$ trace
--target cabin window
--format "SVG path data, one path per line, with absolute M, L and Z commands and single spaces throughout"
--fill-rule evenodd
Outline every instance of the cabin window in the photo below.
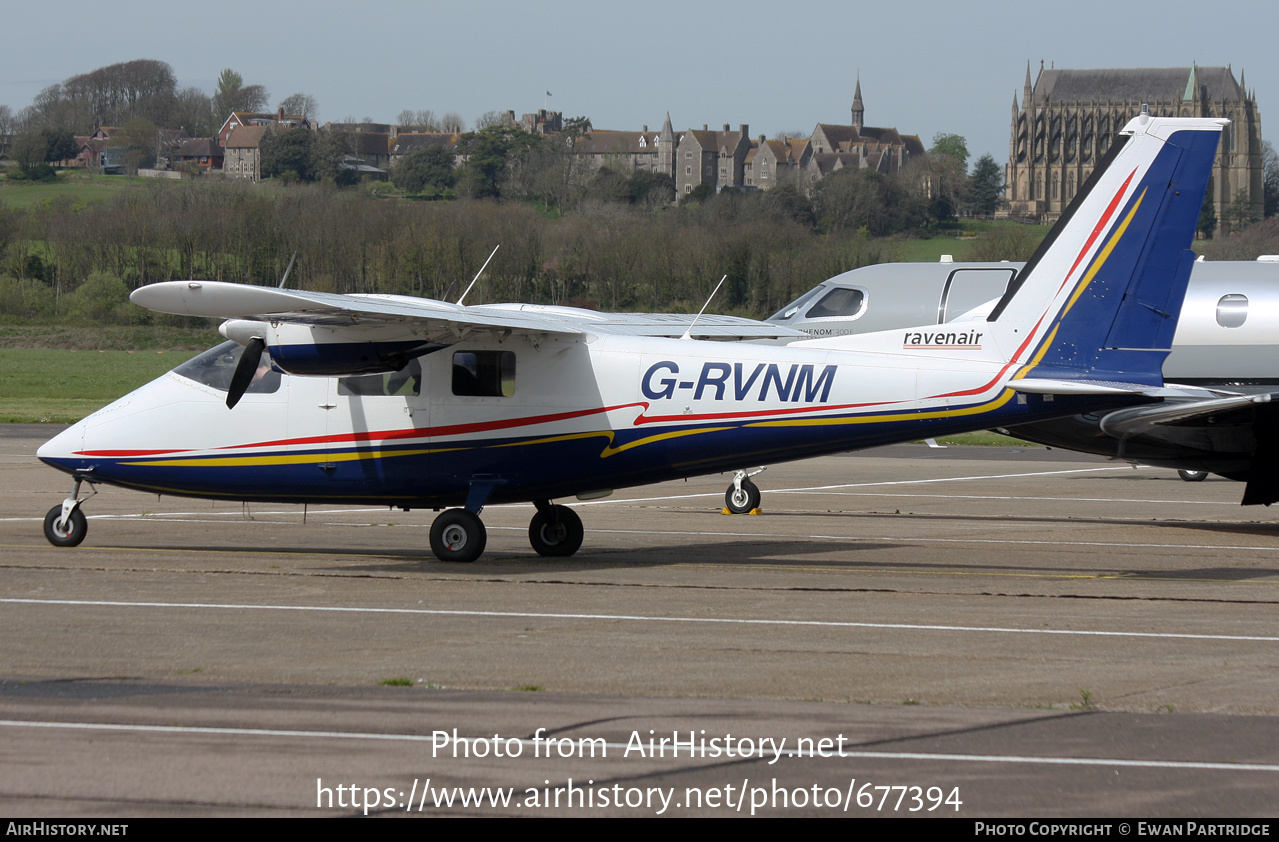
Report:
M 498 397 L 510 397 L 515 394 L 515 353 L 507 351 L 466 351 L 453 353 L 452 392 L 458 396 Z
M 855 288 L 839 288 L 832 290 L 806 313 L 806 318 L 850 317 L 858 315 L 862 311 L 865 300 L 865 294 L 863 290 Z
M 245 348 L 234 341 L 227 341 L 203 353 L 173 369 L 173 373 L 223 392 L 229 391 L 230 382 Z M 272 368 L 269 354 L 263 353 L 257 370 L 246 391 L 250 394 L 267 394 L 277 392 L 281 383 L 281 374 Z
M 414 358 L 402 368 L 395 372 L 345 377 L 338 379 L 338 394 L 348 396 L 417 396 L 421 394 L 422 372 L 421 364 L 419 358 Z
M 1222 297 L 1218 303 L 1216 313 L 1216 320 L 1219 325 L 1225 328 L 1234 328 L 1241 327 L 1246 321 L 1248 310 L 1248 298 L 1241 294 L 1229 294 Z

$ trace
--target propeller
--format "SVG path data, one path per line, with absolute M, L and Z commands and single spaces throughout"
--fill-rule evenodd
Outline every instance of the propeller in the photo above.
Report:
M 259 365 L 265 346 L 265 340 L 259 337 L 252 337 L 245 347 L 230 382 L 226 404 L 229 409 L 233 408 L 240 400 L 252 382 Z

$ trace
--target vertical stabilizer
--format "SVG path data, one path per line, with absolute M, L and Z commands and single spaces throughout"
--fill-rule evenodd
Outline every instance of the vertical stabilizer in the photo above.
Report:
M 1025 364 L 1018 377 L 1105 380 L 1161 386 L 1161 366 L 1170 348 L 1194 257 L 1191 246 L 1224 119 L 1152 118 L 1145 112 L 1123 128 L 1122 139 L 1102 161 L 990 315 L 988 320 L 1016 328 L 1025 338 L 1013 360 Z

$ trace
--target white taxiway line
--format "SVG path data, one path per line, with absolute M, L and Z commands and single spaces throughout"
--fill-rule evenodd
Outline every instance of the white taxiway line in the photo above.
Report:
M 0 604 L 56 605 L 91 607 L 284 611 L 425 616 L 459 616 L 513 619 L 604 620 L 662 623 L 687 623 L 871 629 L 1047 635 L 1066 635 L 1121 638 L 1168 639 L 1279 643 L 1279 636 L 1228 635 L 1110 631 L 1067 629 L 1044 629 L 860 622 L 745 618 L 720 618 L 615 614 L 591 614 L 412 608 L 247 604 L 146 602 L 104 600 L 69 600 L 22 598 L 0 598 Z
M 1114 471 L 1133 470 L 1132 465 L 1066 470 L 874 482 L 788 488 L 767 488 L 767 494 L 801 494 L 828 492 L 843 496 L 941 497 L 948 498 L 1006 500 L 1032 500 L 1054 502 L 1083 502 L 1215 505 L 1237 505 L 1220 501 L 1170 500 L 1096 498 L 962 495 L 864 494 L 838 491 L 846 489 L 941 483 Z M 222 517 L 245 517 L 245 510 L 228 508 L 217 510 L 210 509 L 201 511 L 133 513 L 88 515 L 90 519 L 164 519 Z M 632 498 L 612 498 L 588 501 L 571 501 L 566 504 L 576 507 L 610 505 L 721 497 L 720 492 L 701 492 L 688 494 Z M 337 509 L 314 509 L 308 514 L 312 517 L 328 514 L 362 513 L 382 510 L 386 507 L 365 507 Z M 251 518 L 298 514 L 298 509 L 278 510 L 250 510 L 246 512 Z M 20 522 L 41 521 L 42 517 L 20 517 L 16 518 L 0 518 L 0 522 Z M 499 504 L 490 508 L 526 508 L 533 504 Z
M 843 751 L 843 758 L 1027 764 L 1224 771 L 1279 772 L 1279 765 L 1271 764 L 1179 761 L 1173 760 L 1132 760 L 1105 758 L 1075 758 L 1069 757 L 866 751 L 851 749 Z M 319 731 L 193 726 L 172 726 L 77 722 L 0 720 L 0 727 L 57 729 L 227 736 L 250 736 L 416 742 L 435 742 L 435 735 L 331 731 Z M 782 754 L 788 757 L 804 757 L 817 756 L 814 751 L 793 750 Z M 536 740 L 512 738 L 504 742 L 514 741 L 527 748 L 536 748 Z M 606 749 L 625 752 L 629 745 L 625 743 L 605 743 Z M 484 738 L 457 737 L 458 742 Z M 446 739 L 451 743 L 455 739 L 450 735 Z
M 1123 466 L 1107 466 L 1085 469 L 1015 473 L 1008 474 L 950 477 L 909 480 L 852 483 L 779 489 L 767 489 L 767 493 L 810 493 L 843 489 L 941 483 L 1010 478 L 1062 475 L 1103 471 L 1114 471 L 1133 470 L 1131 465 Z M 589 506 L 710 497 L 721 497 L 720 492 L 652 497 L 608 499 L 584 502 L 574 502 L 574 506 Z

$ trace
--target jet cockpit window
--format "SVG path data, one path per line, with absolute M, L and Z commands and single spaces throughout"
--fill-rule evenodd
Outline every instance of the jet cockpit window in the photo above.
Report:
M 514 353 L 507 351 L 465 351 L 453 353 L 452 382 L 452 393 L 459 396 L 494 397 L 510 397 L 514 395 L 516 362 Z
M 865 304 L 865 291 L 859 288 L 836 288 L 828 293 L 810 309 L 806 312 L 806 319 L 839 317 L 848 318 L 858 316 L 862 311 Z
M 379 396 L 417 396 L 421 394 L 422 370 L 420 359 L 415 357 L 397 372 L 344 377 L 338 379 L 338 395 Z
M 773 322 L 789 320 L 793 317 L 802 309 L 804 305 L 823 292 L 825 287 L 819 286 L 807 291 L 767 319 L 767 321 Z
M 228 391 L 231 380 L 245 347 L 233 341 L 227 341 L 203 353 L 173 369 L 173 373 L 223 392 Z M 277 392 L 281 383 L 281 375 L 271 367 L 269 354 L 264 353 L 251 382 L 246 391 L 250 394 L 267 394 Z
M 1249 302 L 1247 296 L 1240 294 L 1229 294 L 1220 298 L 1216 310 L 1216 320 L 1219 325 L 1225 328 L 1235 328 L 1240 327 L 1245 323 L 1248 313 Z

